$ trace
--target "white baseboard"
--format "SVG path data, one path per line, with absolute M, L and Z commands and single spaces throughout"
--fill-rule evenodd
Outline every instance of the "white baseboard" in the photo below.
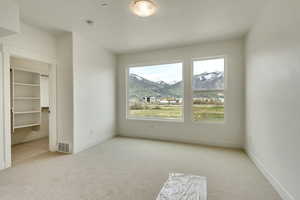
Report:
M 101 138 L 98 140 L 92 142 L 79 149 L 75 149 L 73 145 L 73 154 L 76 154 L 80 152 L 88 149 L 92 147 L 102 143 L 113 138 L 116 135 L 114 134 L 108 134 L 108 135 L 102 138 Z
M 139 139 L 153 140 L 160 141 L 171 142 L 188 144 L 201 145 L 217 147 L 229 148 L 238 149 L 244 149 L 244 145 L 243 144 L 239 144 L 227 142 L 216 142 L 200 140 L 195 141 L 195 140 L 178 139 L 174 138 L 159 137 L 153 136 L 139 135 L 123 133 L 119 133 L 115 136 L 123 137 Z
M 255 164 L 257 167 L 266 178 L 272 185 L 279 194 L 283 200 L 295 200 L 295 199 L 288 191 L 279 181 L 279 180 L 274 177 L 267 169 L 262 161 L 257 158 L 254 153 L 252 153 L 247 150 L 246 151 L 247 153 L 250 158 Z

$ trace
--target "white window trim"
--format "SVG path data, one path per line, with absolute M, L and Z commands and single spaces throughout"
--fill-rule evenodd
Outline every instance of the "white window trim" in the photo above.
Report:
M 227 100 L 228 82 L 228 56 L 226 55 L 219 55 L 217 56 L 206 57 L 196 58 L 192 58 L 191 61 L 190 79 L 191 83 L 191 87 L 189 88 L 190 92 L 191 102 L 191 111 L 190 115 L 192 123 L 199 124 L 226 124 L 227 118 L 227 108 L 226 104 Z M 219 59 L 222 58 L 224 59 L 224 90 L 202 90 L 205 91 L 210 91 L 215 92 L 220 91 L 224 93 L 224 120 L 220 121 L 204 120 L 197 120 L 199 121 L 194 120 L 193 111 L 193 95 L 194 91 L 192 86 L 193 84 L 194 66 L 194 62 L 197 61 L 211 60 L 218 59 Z
M 126 110 L 125 115 L 125 119 L 128 120 L 144 121 L 153 122 L 165 122 L 182 123 L 185 121 L 185 117 L 184 112 L 185 114 L 184 101 L 185 100 L 184 93 L 185 86 L 184 81 L 185 74 L 184 65 L 184 61 L 182 60 L 172 60 L 174 61 L 160 62 L 152 62 L 136 64 L 132 65 L 134 64 L 128 65 L 125 69 L 125 92 L 126 104 L 125 108 Z M 129 101 L 128 94 L 129 90 L 128 86 L 129 70 L 130 68 L 147 66 L 164 65 L 170 64 L 174 64 L 177 63 L 181 63 L 182 65 L 182 81 L 183 93 L 182 112 L 182 117 L 178 119 L 159 118 L 157 117 L 138 117 L 130 116 L 129 113 Z

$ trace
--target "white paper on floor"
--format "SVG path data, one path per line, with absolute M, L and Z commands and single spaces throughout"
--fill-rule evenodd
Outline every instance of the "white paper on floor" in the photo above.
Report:
M 173 173 L 171 174 L 170 174 L 168 179 L 166 182 L 158 195 L 156 200 L 207 200 L 207 181 L 206 177 L 197 176 L 193 175 L 188 175 L 177 173 Z

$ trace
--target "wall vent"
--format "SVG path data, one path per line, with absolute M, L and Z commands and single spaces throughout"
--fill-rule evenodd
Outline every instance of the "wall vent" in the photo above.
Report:
M 66 153 L 70 153 L 70 149 L 69 146 L 71 146 L 67 143 L 59 143 L 58 146 L 58 152 Z

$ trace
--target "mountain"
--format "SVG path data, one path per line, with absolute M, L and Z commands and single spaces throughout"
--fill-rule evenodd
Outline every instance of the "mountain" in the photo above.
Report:
M 222 90 L 224 87 L 224 73 L 222 72 L 214 72 L 208 73 L 206 72 L 198 75 L 194 75 L 193 80 L 193 90 L 211 90 L 213 89 L 218 90 Z
M 164 97 L 176 97 L 178 98 L 183 97 L 183 91 L 182 89 L 183 85 L 182 81 L 175 83 L 169 84 L 162 81 L 158 82 L 154 82 L 144 78 L 135 74 L 130 74 L 128 82 L 129 85 L 128 90 L 130 98 L 135 97 L 140 98 L 145 96 Z M 213 72 L 211 73 L 203 73 L 198 75 L 194 75 L 193 80 L 193 89 L 196 90 L 204 89 L 208 90 L 213 89 L 222 89 L 224 84 L 224 72 Z
M 182 95 L 181 93 L 180 95 L 182 84 L 183 83 L 179 82 L 174 84 L 169 84 L 165 82 L 162 81 L 158 82 L 154 82 L 144 78 L 135 74 L 130 74 L 129 77 L 129 83 L 128 81 L 129 86 L 128 89 L 129 93 L 129 97 L 135 97 L 140 98 L 145 96 L 166 97 L 181 97 Z

